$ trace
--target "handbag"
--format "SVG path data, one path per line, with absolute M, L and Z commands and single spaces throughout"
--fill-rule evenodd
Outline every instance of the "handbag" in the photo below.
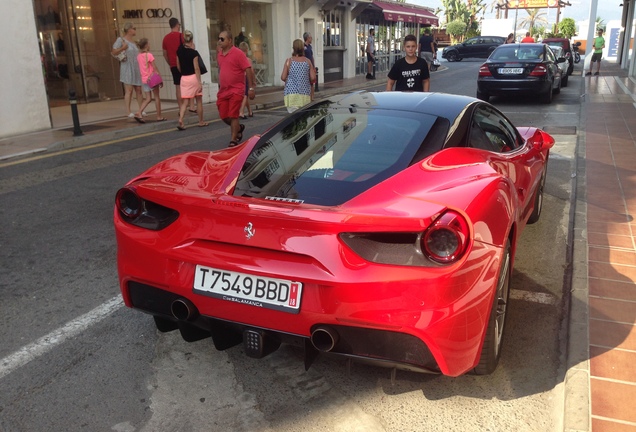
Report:
M 152 89 L 158 86 L 163 84 L 163 81 L 161 75 L 156 72 L 152 72 L 149 78 L 148 77 L 147 85 Z
M 147 85 L 152 89 L 158 86 L 163 84 L 163 81 L 160 74 L 153 70 L 153 71 L 150 75 L 147 81 Z M 148 67 L 149 64 L 148 59 L 148 55 L 146 52 L 146 66 Z
M 119 54 L 112 54 L 111 52 L 112 57 L 116 59 L 120 62 L 125 62 L 127 59 L 126 50 L 122 50 Z M 123 44 L 123 39 L 122 42 Z
M 206 67 L 201 57 L 199 56 L 198 55 L 198 60 L 200 72 L 201 76 L 202 75 L 206 74 L 208 72 Z

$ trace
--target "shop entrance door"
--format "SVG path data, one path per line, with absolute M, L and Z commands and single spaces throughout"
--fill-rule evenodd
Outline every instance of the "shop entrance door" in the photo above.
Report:
M 69 90 L 74 90 L 79 103 L 86 103 L 123 97 L 122 87 L 118 80 L 119 74 L 119 64 L 110 54 L 112 45 L 119 34 L 115 26 L 115 18 L 116 8 L 113 0 L 34 0 L 38 34 L 44 74 L 50 107 L 69 104 Z

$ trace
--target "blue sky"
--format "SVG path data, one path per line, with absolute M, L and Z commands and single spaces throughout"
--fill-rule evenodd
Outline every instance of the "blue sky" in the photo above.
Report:
M 590 5 L 590 0 L 567 0 L 573 5 L 568 7 L 563 8 L 561 12 L 561 19 L 566 18 L 573 18 L 577 22 L 589 19 Z M 622 8 L 618 5 L 624 2 L 620 0 L 598 0 L 597 16 L 601 17 L 606 22 L 613 20 L 621 20 Z M 441 0 L 406 0 L 406 3 L 416 4 L 429 7 L 436 9 L 442 7 Z M 545 12 L 548 13 L 548 18 L 551 23 L 556 22 L 556 9 L 545 9 Z M 494 12 L 489 14 L 490 8 L 488 6 L 485 18 L 495 18 Z M 519 10 L 519 18 L 522 19 L 526 16 L 525 10 Z M 514 10 L 509 10 L 509 18 L 514 16 Z M 490 4 L 494 0 L 486 0 L 486 4 Z

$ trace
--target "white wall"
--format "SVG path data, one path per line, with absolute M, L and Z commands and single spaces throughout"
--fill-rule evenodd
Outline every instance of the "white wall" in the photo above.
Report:
M 10 60 L 5 59 L 0 69 L 0 93 L 2 100 L 0 107 L 0 138 L 51 128 L 51 123 L 44 84 L 43 69 L 40 57 L 33 5 L 31 1 L 17 0 L 0 0 L 0 16 L 6 17 L 4 30 L 5 40 L 3 54 L 10 55 Z

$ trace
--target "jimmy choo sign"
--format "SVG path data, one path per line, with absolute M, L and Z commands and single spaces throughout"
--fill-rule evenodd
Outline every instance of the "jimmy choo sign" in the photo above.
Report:
M 172 10 L 169 8 L 160 9 L 162 8 L 152 8 L 145 10 L 145 16 L 148 18 L 168 18 L 172 17 Z M 127 19 L 140 19 L 144 18 L 144 9 L 133 9 L 131 10 L 124 10 L 123 13 L 122 18 Z

